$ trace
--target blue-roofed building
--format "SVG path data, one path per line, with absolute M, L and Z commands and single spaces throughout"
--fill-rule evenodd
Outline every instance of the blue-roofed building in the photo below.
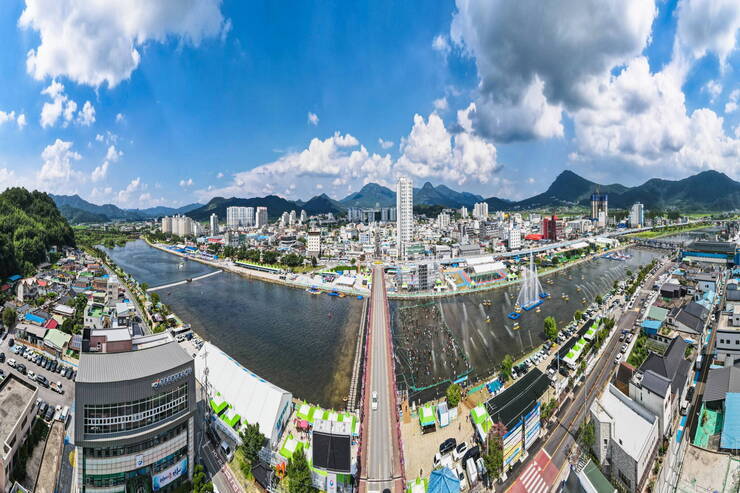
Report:
M 740 449 L 740 393 L 727 393 L 725 399 L 724 422 L 720 442 L 720 448 L 727 450 L 735 450 Z
M 44 324 L 46 321 L 45 319 L 39 316 L 32 313 L 26 313 L 24 317 L 24 318 L 27 322 L 35 324 L 40 326 Z
M 12 283 L 14 283 L 18 281 L 23 278 L 19 275 L 14 275 L 12 276 L 11 276 L 7 279 Z
M 657 320 L 646 320 L 642 322 L 642 328 L 643 332 L 647 335 L 656 335 L 662 326 L 662 322 Z
M 432 471 L 429 481 L 427 492 L 430 493 L 460 493 L 460 481 L 456 476 L 454 472 L 447 467 L 442 468 Z

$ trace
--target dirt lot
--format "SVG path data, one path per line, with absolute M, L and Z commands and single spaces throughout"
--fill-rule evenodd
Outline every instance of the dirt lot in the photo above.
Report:
M 711 452 L 695 446 L 689 446 L 684 459 L 678 483 L 677 491 L 685 492 L 704 491 L 711 491 L 723 493 L 737 492 L 740 485 L 740 460 L 725 454 Z

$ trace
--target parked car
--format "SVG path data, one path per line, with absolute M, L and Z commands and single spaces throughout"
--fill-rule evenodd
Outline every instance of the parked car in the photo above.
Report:
M 451 452 L 456 448 L 457 444 L 455 438 L 448 438 L 440 444 L 439 449 L 440 454 L 445 455 Z
M 27 376 L 30 380 L 36 380 L 36 375 L 34 371 L 28 371 Z
M 456 466 L 456 467 L 454 471 L 460 482 L 460 491 L 464 491 L 467 487 L 467 482 L 465 474 L 461 465 Z
M 9 359 L 7 363 L 10 368 L 15 368 L 16 366 L 16 360 L 12 358 L 10 359 Z
M 25 365 L 21 364 L 16 364 L 16 367 L 15 367 L 18 372 L 25 375 L 27 372 Z
M 36 381 L 43 386 L 47 388 L 49 388 L 49 383 L 47 379 L 47 378 L 42 375 L 36 375 Z
M 616 357 L 615 356 L 614 364 L 617 365 L 619 364 L 622 358 L 622 353 L 618 353 Z
M 44 401 L 41 401 L 38 408 L 38 414 L 42 416 L 45 414 L 49 406 L 47 405 L 49 404 Z
M 0 352 L 0 363 L 4 363 L 6 358 L 5 354 L 4 352 Z
M 55 383 L 51 383 L 51 385 L 50 386 L 52 390 L 60 394 L 64 394 L 64 390 L 60 381 Z
M 46 410 L 44 416 L 45 420 L 47 421 L 51 421 L 54 415 L 55 410 L 53 406 L 49 405 Z
M 456 446 L 452 453 L 453 455 L 453 460 L 458 461 L 464 457 L 465 453 L 466 453 L 468 448 L 466 443 L 462 442 Z

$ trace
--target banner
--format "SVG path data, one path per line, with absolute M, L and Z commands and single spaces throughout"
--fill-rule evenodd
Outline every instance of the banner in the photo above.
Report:
M 182 475 L 187 474 L 188 468 L 188 458 L 184 457 L 182 460 L 169 468 L 157 474 L 153 475 L 152 480 L 152 487 L 154 491 L 157 491 L 169 484 Z

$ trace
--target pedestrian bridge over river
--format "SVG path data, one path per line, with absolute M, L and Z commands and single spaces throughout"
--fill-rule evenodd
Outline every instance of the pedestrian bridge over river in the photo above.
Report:
M 197 281 L 223 272 L 222 270 L 218 270 L 196 277 L 189 279 L 163 285 L 149 288 L 146 292 L 152 292 L 181 285 L 191 282 Z

